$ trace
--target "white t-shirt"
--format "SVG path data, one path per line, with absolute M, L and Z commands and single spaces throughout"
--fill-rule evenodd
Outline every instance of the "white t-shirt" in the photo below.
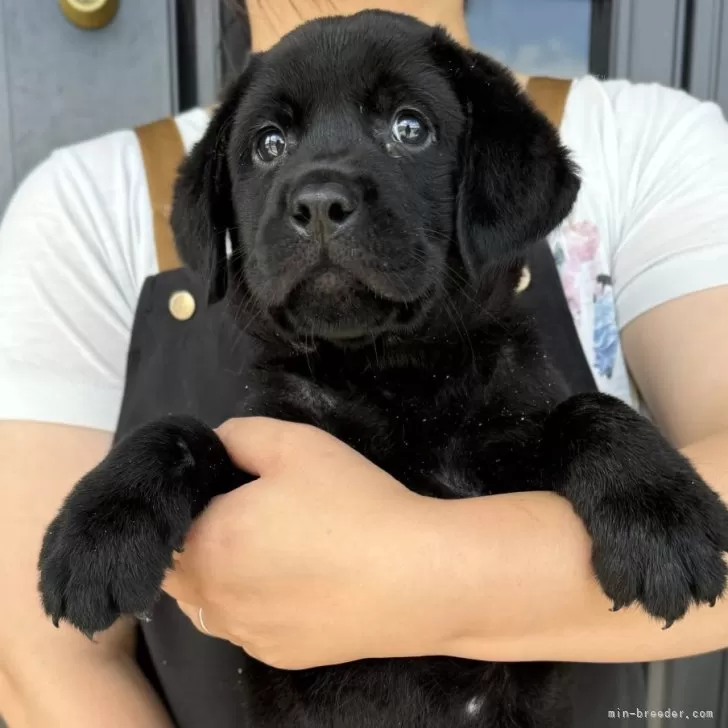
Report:
M 582 170 L 583 186 L 572 213 L 550 240 L 584 349 L 601 389 L 636 405 L 619 342 L 619 331 L 635 317 L 673 298 L 728 283 L 728 126 L 718 105 L 700 102 L 683 92 L 655 85 L 636 85 L 622 81 L 603 81 L 587 76 L 573 83 L 562 126 L 562 137 Z M 135 134 L 128 129 L 57 151 L 31 173 L 13 197 L 0 228 L 0 419 L 38 420 L 114 431 L 122 397 L 128 345 L 137 301 L 144 280 L 157 272 L 151 212 L 144 170 Z M 188 150 L 201 136 L 208 122 L 208 113 L 198 108 L 176 119 Z

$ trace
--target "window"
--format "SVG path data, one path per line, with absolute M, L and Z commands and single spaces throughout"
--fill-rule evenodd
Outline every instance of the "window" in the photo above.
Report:
M 592 0 L 469 0 L 467 11 L 471 39 L 477 49 L 494 57 L 519 72 L 531 75 L 547 75 L 561 77 L 576 77 L 588 73 L 592 66 L 591 58 L 592 18 Z

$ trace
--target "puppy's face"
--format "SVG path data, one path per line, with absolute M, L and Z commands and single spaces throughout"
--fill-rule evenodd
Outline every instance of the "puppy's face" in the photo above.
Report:
M 428 57 L 425 44 L 393 40 L 393 32 L 349 22 L 330 22 L 311 27 L 289 37 L 258 60 L 236 114 L 229 153 L 234 205 L 243 246 L 245 280 L 254 299 L 266 309 L 275 325 L 288 332 L 342 340 L 355 339 L 406 327 L 419 320 L 439 287 L 454 223 L 453 209 L 457 190 L 458 142 L 465 120 L 452 88 Z
M 254 57 L 215 115 L 207 133 L 183 167 L 177 187 L 173 224 L 183 260 L 222 287 L 277 334 L 300 340 L 321 338 L 345 344 L 368 341 L 384 334 L 404 335 L 433 322 L 467 282 L 477 284 L 487 268 L 518 257 L 529 244 L 554 228 L 573 203 L 578 183 L 554 130 L 528 103 L 511 77 L 500 66 L 451 42 L 443 33 L 404 16 L 369 11 L 353 17 L 319 20 L 296 30 L 268 52 Z M 228 231 L 233 244 L 232 257 L 226 259 L 224 235 Z

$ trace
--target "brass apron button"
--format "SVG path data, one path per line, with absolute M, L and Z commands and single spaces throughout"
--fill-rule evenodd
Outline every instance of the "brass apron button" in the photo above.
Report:
M 529 288 L 532 280 L 532 276 L 530 270 L 528 266 L 524 266 L 521 273 L 521 277 L 518 284 L 516 288 L 516 293 L 518 294 L 522 293 Z
M 168 307 L 172 317 L 179 321 L 187 321 L 194 315 L 196 308 L 196 303 L 194 297 L 189 291 L 182 290 L 172 293 L 169 299 Z
M 62 11 L 69 21 L 78 27 L 85 30 L 96 30 L 104 27 L 112 21 L 118 10 L 119 0 L 58 0 Z

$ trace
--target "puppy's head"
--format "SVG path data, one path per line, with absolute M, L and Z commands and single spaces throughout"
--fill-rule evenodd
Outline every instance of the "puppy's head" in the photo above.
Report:
M 371 10 L 352 17 L 323 19 L 301 26 L 268 52 L 251 57 L 247 69 L 227 93 L 204 136 L 180 170 L 172 219 L 179 251 L 186 264 L 209 280 L 213 298 L 227 293 L 266 330 L 295 340 L 316 339 L 352 344 L 386 334 L 402 335 L 431 324 L 464 286 L 478 286 L 488 270 L 509 270 L 531 243 L 546 235 L 565 217 L 573 203 L 580 184 L 554 129 L 533 107 L 510 74 L 494 61 L 453 43 L 441 29 L 429 27 L 405 16 Z

